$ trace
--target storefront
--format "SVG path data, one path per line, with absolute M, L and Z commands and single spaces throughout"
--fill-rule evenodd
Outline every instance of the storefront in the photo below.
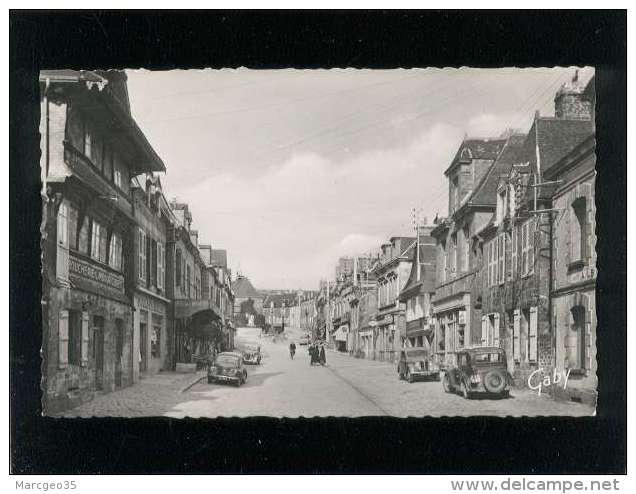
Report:
M 134 309 L 135 347 L 137 358 L 137 363 L 135 375 L 135 381 L 140 374 L 153 374 L 170 367 L 169 348 L 167 330 L 168 326 L 167 321 L 168 309 L 170 301 L 158 295 L 148 291 L 142 291 L 138 289 L 134 296 Z
M 345 324 L 338 327 L 334 334 L 335 346 L 337 351 L 343 352 L 347 352 L 349 347 L 348 343 L 349 333 L 350 333 L 348 324 Z
M 375 349 L 376 360 L 384 361 L 394 361 L 397 357 L 398 349 L 395 345 L 399 345 L 399 333 L 393 315 L 389 313 L 389 315 L 380 316 L 376 321 L 377 325 L 376 327 L 377 335 Z M 398 338 L 397 343 L 396 338 Z
M 440 301 L 435 301 L 433 310 L 436 321 L 437 331 L 434 343 L 434 348 L 440 359 L 444 361 L 447 365 L 455 365 L 455 352 L 470 345 L 470 320 L 471 316 L 470 303 L 470 294 L 465 293 L 449 297 Z

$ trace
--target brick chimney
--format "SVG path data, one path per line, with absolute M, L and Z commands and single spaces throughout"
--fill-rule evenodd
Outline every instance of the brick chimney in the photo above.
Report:
M 557 119 L 578 120 L 587 120 L 591 119 L 592 108 L 591 103 L 584 95 L 585 88 L 580 82 L 578 78 L 578 69 L 570 82 L 564 83 L 557 92 L 554 99 L 555 105 L 555 115 Z

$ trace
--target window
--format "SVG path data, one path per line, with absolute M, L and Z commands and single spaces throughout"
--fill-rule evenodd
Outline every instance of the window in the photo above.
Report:
M 138 276 L 140 280 L 145 281 L 147 276 L 146 269 L 146 236 L 144 231 L 140 230 L 138 232 L 138 261 L 139 265 L 138 270 Z
M 488 242 L 487 246 L 488 268 L 488 285 L 493 286 L 497 285 L 498 281 L 498 253 L 500 242 L 498 237 L 497 237 Z
M 158 326 L 153 326 L 151 337 L 151 358 L 155 359 L 160 357 L 160 352 L 161 340 L 160 342 L 161 328 Z
M 186 265 L 186 289 L 187 297 L 191 299 L 191 287 L 192 289 L 191 282 L 191 269 L 190 265 Z
M 182 261 L 181 250 L 177 247 L 175 254 L 175 278 L 176 286 L 180 286 L 181 284 L 182 268 Z
M 92 158 L 92 143 L 93 139 L 92 132 L 87 123 L 85 121 L 84 126 L 83 152 L 86 157 L 90 159 Z
M 572 308 L 569 317 L 569 326 L 565 338 L 565 348 L 564 367 L 567 369 L 585 369 L 587 359 L 586 358 L 588 352 L 586 334 L 585 329 L 586 325 L 585 316 L 585 308 L 579 305 Z
M 158 265 L 158 246 L 156 241 L 151 238 L 149 244 L 150 250 L 150 254 L 149 258 L 150 264 L 150 285 L 157 287 Z
M 114 170 L 114 183 L 117 187 L 121 189 L 122 187 L 122 176 L 121 172 L 117 166 Z
M 450 252 L 450 272 L 451 276 L 455 276 L 457 265 L 457 237 L 456 233 L 451 235 Z
M 513 357 L 515 361 L 519 361 L 521 358 L 521 354 L 520 350 L 521 348 L 520 344 L 521 338 L 521 317 L 520 310 L 515 310 L 513 313 Z
M 157 288 L 163 289 L 164 285 L 165 273 L 165 249 L 162 243 L 157 243 Z
M 106 231 L 102 225 L 98 221 L 93 220 L 92 224 L 91 243 L 91 257 L 96 260 L 100 262 L 106 262 L 106 246 L 107 238 Z
M 69 310 L 61 310 L 58 317 L 58 367 L 62 369 L 67 367 L 68 363 L 69 335 Z
M 68 209 L 68 238 L 69 248 L 77 251 L 78 237 L 77 239 L 78 217 L 79 214 L 77 208 L 69 204 Z
M 498 263 L 498 283 L 503 284 L 505 280 L 505 261 L 506 237 L 504 233 L 498 235 L 497 241 L 498 249 L 497 247 L 498 257 L 497 261 Z
M 470 268 L 470 239 L 469 232 L 468 228 L 463 228 L 463 251 L 461 256 L 462 258 L 461 270 L 466 273 Z
M 67 248 L 69 244 L 68 239 L 68 207 L 66 203 L 62 202 L 59 207 L 57 219 L 57 239 L 58 245 Z
M 82 324 L 82 313 L 78 311 L 69 311 L 68 326 L 68 364 L 73 365 L 80 365 L 81 359 L 81 346 Z
M 89 216 L 85 215 L 83 219 L 78 238 L 78 250 L 82 253 L 88 255 L 89 253 L 89 239 L 90 225 L 91 221 Z
M 572 207 L 575 218 L 571 234 L 572 250 L 572 261 L 584 260 L 587 256 L 587 237 L 588 231 L 586 215 L 587 209 L 587 202 L 585 197 L 580 197 L 572 203 Z
M 534 222 L 531 218 L 521 226 L 522 254 L 522 275 L 525 276 L 533 272 L 534 264 Z
M 122 241 L 121 236 L 117 233 L 112 232 L 109 249 L 109 266 L 114 269 L 120 271 L 122 266 Z

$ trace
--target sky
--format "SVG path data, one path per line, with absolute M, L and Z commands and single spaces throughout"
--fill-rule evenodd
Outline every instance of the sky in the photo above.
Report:
M 572 79 L 574 67 L 525 69 L 303 70 L 223 70 L 127 71 L 131 112 L 168 169 L 161 179 L 165 196 L 188 203 L 193 215 L 193 227 L 199 231 L 199 241 L 227 251 L 230 268 L 250 278 L 256 289 L 317 289 L 320 279 L 332 279 L 338 257 L 374 252 L 392 236 L 413 235 L 413 208 L 420 223 L 447 214 L 447 181 L 443 175 L 464 137 L 497 137 L 509 127 L 527 132 L 537 109 L 544 116 L 554 115 L 554 94 L 563 83 Z M 585 83 L 593 74 L 592 67 L 579 70 L 579 78 Z

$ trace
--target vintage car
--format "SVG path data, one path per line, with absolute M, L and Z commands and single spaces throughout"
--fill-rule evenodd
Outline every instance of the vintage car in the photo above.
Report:
M 243 360 L 245 364 L 249 364 L 260 365 L 262 357 L 260 346 L 256 345 L 246 345 L 243 350 Z
M 464 398 L 470 399 L 477 393 L 484 393 L 508 398 L 513 379 L 507 371 L 505 350 L 497 347 L 475 347 L 457 351 L 457 365 L 449 367 L 444 374 L 443 381 L 443 388 L 448 393 L 460 391 Z
M 244 366 L 243 355 L 237 352 L 223 352 L 218 354 L 213 364 L 208 367 L 207 375 L 209 384 L 220 382 L 230 382 L 239 387 L 247 381 L 247 372 Z
M 401 350 L 397 369 L 400 379 L 404 379 L 411 383 L 419 379 L 430 379 L 439 380 L 440 376 L 440 368 L 430 351 L 426 348 L 420 347 L 412 347 L 410 348 L 405 348 Z

